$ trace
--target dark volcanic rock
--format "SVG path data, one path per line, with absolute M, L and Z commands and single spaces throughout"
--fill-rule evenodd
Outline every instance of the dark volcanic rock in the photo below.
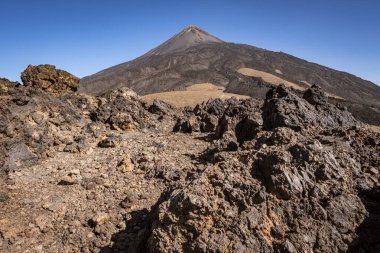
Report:
M 368 237 L 369 247 L 358 246 L 358 237 L 366 233 L 358 229 L 359 225 L 368 219 L 367 203 L 363 202 L 361 192 L 374 190 L 379 181 L 379 174 L 377 168 L 380 164 L 380 146 L 378 142 L 380 135 L 362 127 L 348 112 L 328 103 L 325 94 L 316 86 L 305 92 L 304 100 L 290 90 L 281 86 L 271 90 L 262 108 L 264 124 L 269 131 L 263 131 L 260 105 L 253 100 L 228 100 L 221 103 L 209 102 L 210 108 L 222 108 L 211 112 L 222 111 L 215 136 L 220 140 L 213 141 L 214 153 L 213 165 L 208 166 L 200 173 L 192 175 L 181 187 L 177 187 L 158 208 L 157 212 L 152 212 L 151 234 L 148 240 L 147 252 L 328 252 L 344 252 L 348 250 L 370 248 L 372 253 L 377 248 L 375 236 Z M 204 104 L 195 108 L 201 125 L 203 115 L 210 115 Z M 377 233 L 373 226 L 363 225 L 363 229 Z M 192 129 L 190 124 L 184 124 L 188 129 Z M 371 215 L 370 220 L 377 220 Z
M 211 99 L 198 105 L 191 111 L 185 110 L 185 116 L 178 118 L 173 130 L 175 132 L 181 132 L 190 133 L 195 131 L 210 132 L 214 132 L 216 138 L 221 139 L 225 132 L 231 132 L 235 134 L 238 142 L 240 143 L 244 141 L 252 139 L 262 125 L 262 122 L 259 102 L 253 99 L 241 100 L 234 98 L 226 99 L 228 100 L 215 99 Z
M 119 137 L 117 136 L 110 136 L 102 140 L 98 143 L 98 147 L 105 148 L 111 148 L 116 147 L 119 142 L 121 141 Z
M 324 93 L 316 86 L 306 91 L 304 96 L 307 100 L 302 99 L 289 89 L 282 86 L 273 88 L 268 92 L 262 109 L 263 113 L 264 127 L 267 129 L 272 129 L 278 127 L 289 127 L 295 130 L 299 130 L 310 126 L 333 127 L 352 125 L 360 124 L 355 119 L 348 111 L 343 108 L 339 108 L 326 102 Z
M 151 106 L 149 106 L 148 111 L 155 114 L 161 115 L 165 115 L 169 114 L 173 111 L 174 107 L 171 105 L 165 102 L 160 100 L 154 99 L 154 100 Z
M 206 113 L 211 114 L 217 116 L 221 116 L 224 112 L 226 107 L 226 103 L 221 99 L 217 98 L 219 99 L 210 99 L 206 102 L 202 102 L 202 103 L 195 106 L 194 111 L 195 115 L 201 116 L 202 115 Z
M 198 132 L 201 130 L 200 125 L 200 118 L 192 115 L 192 116 L 185 117 L 181 117 L 177 118 L 176 122 L 173 128 L 173 132 L 180 132 L 187 133 Z
M 92 120 L 107 123 L 114 129 L 119 130 L 127 130 L 134 129 L 140 127 L 142 128 L 146 126 L 145 118 L 146 116 L 145 104 L 140 100 L 136 93 L 129 89 L 125 87 L 111 92 L 103 96 L 103 103 L 97 108 L 91 112 L 91 116 Z
M 313 86 L 305 91 L 303 95 L 303 98 L 311 104 L 314 105 L 323 105 L 327 104 L 328 97 L 327 96 L 320 86 L 314 85 Z
M 0 95 L 0 162 L 1 170 L 10 171 L 30 165 L 42 158 L 45 158 L 54 154 L 54 150 L 64 146 L 74 140 L 74 136 L 86 123 L 86 121 L 77 110 L 72 106 L 63 102 L 50 94 L 33 87 L 21 87 L 10 87 L 6 93 Z
M 262 122 L 260 107 L 260 103 L 256 100 L 252 99 L 241 100 L 233 99 L 233 98 L 226 101 L 227 107 L 220 119 L 217 127 L 215 133 L 216 138 L 222 138 L 225 132 L 230 131 L 234 132 L 238 142 L 241 143 L 248 140 L 252 139 L 255 135 L 261 128 Z
M 364 189 L 373 189 L 375 178 L 364 172 L 359 154 L 365 144 L 358 145 L 345 142 L 348 136 L 355 139 L 360 143 L 375 133 L 366 133 L 367 129 L 355 128 L 340 128 L 327 132 L 315 129 L 300 133 L 288 128 L 278 128 L 271 132 L 261 131 L 255 140 L 260 140 L 261 145 L 246 151 L 225 152 L 224 159 L 212 166 L 208 166 L 205 170 L 171 193 L 169 197 L 158 207 L 158 212 L 153 215 L 152 232 L 148 241 L 148 252 L 346 252 L 357 237 L 357 228 L 368 216 L 367 203 L 363 204 L 360 193 Z M 373 244 L 369 247 L 356 243 L 352 248 L 370 248 L 372 253 L 376 246 L 375 236 L 370 236 L 367 241 Z M 366 225 L 365 229 L 377 233 L 375 227 Z M 345 132 L 345 136 L 336 137 L 337 132 Z M 378 153 L 380 147 L 376 146 L 371 150 Z M 380 159 L 376 155 L 375 165 Z
M 46 91 L 56 96 L 58 96 L 63 93 L 76 91 L 79 86 L 80 79 L 69 73 L 65 71 L 57 69 L 52 65 L 43 65 L 35 66 L 29 65 L 25 71 L 21 73 L 21 78 L 25 86 L 29 86 L 41 89 Z
M 211 132 L 215 131 L 218 124 L 218 119 L 222 116 L 227 105 L 226 102 L 220 99 L 209 99 L 208 101 L 198 105 L 194 107 L 193 112 L 200 120 L 200 130 L 203 132 Z
M 205 132 L 214 132 L 218 124 L 219 119 L 223 114 L 228 104 L 224 101 L 220 99 L 210 99 L 195 106 L 193 109 L 189 108 L 185 108 L 183 112 L 184 116 L 177 118 L 177 121 L 173 129 L 174 132 L 181 132 L 188 133 L 200 131 Z

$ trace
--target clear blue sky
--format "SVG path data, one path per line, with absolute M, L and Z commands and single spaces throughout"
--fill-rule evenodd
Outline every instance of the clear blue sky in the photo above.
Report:
M 106 0 L 102 1 L 66 0 L 0 0 L 0 76 L 6 77 L 12 80 L 19 80 L 20 72 L 24 70 L 28 64 L 36 64 L 50 63 L 81 77 L 91 74 L 103 69 L 135 58 L 161 43 L 188 25 L 193 24 L 226 41 L 249 44 L 275 51 L 281 51 L 340 70 L 352 73 L 363 78 L 380 84 L 380 0 L 258 0 L 180 1 L 147 1 L 139 0 L 126 1 Z

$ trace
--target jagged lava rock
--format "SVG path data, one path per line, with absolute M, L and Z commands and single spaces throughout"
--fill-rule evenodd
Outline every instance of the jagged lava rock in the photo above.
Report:
M 328 102 L 328 98 L 324 91 L 323 91 L 321 87 L 314 84 L 312 87 L 306 90 L 303 95 L 303 98 L 311 104 L 314 105 L 324 105 Z
M 20 85 L 21 84 L 17 82 L 13 82 L 5 78 L 0 78 L 0 92 L 7 92 L 9 89 Z
M 180 132 L 189 133 L 198 131 L 205 132 L 215 132 L 215 138 L 222 139 L 223 134 L 228 131 L 235 133 L 236 137 L 239 142 L 253 138 L 254 135 L 262 125 L 262 122 L 260 108 L 260 102 L 254 99 L 240 100 L 234 97 L 225 100 L 217 99 L 211 99 L 196 106 L 191 110 L 185 109 L 182 117 L 179 117 L 173 129 L 174 132 Z
M 88 121 L 82 117 L 81 113 L 74 107 L 62 101 L 43 90 L 30 87 L 18 86 L 20 87 L 10 87 L 6 93 L 0 95 L 0 162 L 1 170 L 12 171 L 29 165 L 43 158 L 54 155 L 56 149 L 76 141 L 74 137 Z
M 171 113 L 173 111 L 174 107 L 171 105 L 163 101 L 156 99 L 154 99 L 153 104 L 149 106 L 148 111 L 155 114 L 162 115 L 167 115 Z
M 27 68 L 21 75 L 21 80 L 25 86 L 30 86 L 44 90 L 56 96 L 66 92 L 72 92 L 76 91 L 79 86 L 79 78 L 63 70 L 58 69 L 54 66 L 45 64 L 36 66 L 30 65 Z
M 236 138 L 239 143 L 252 139 L 255 135 L 261 128 L 262 124 L 262 120 L 260 108 L 260 102 L 254 99 L 239 100 L 232 98 L 226 101 L 227 107 L 223 114 L 220 118 L 215 132 L 215 138 L 223 138 L 224 133 L 228 131 L 235 133 Z
M 336 106 L 328 103 L 323 92 L 318 87 L 314 86 L 312 88 L 305 91 L 304 99 L 299 97 L 297 94 L 290 89 L 281 85 L 272 89 L 268 92 L 262 109 L 263 113 L 264 127 L 267 129 L 272 129 L 278 127 L 287 127 L 298 130 L 312 126 L 329 127 L 347 126 L 361 124 L 344 108 L 339 108 Z
M 376 178 L 364 172 L 362 165 L 363 161 L 358 154 L 363 154 L 363 141 L 375 133 L 366 133 L 367 129 L 354 127 L 348 128 L 337 128 L 330 131 L 320 130 L 316 128 L 301 133 L 286 127 L 280 127 L 270 131 L 259 131 L 249 149 L 225 152 L 216 164 L 207 166 L 201 173 L 189 178 L 187 183 L 170 193 L 152 216 L 152 232 L 148 240 L 147 252 L 345 252 L 350 250 L 351 244 L 357 237 L 357 228 L 369 215 L 360 193 L 376 188 Z M 379 156 L 375 156 L 372 165 L 379 163 Z M 372 152 L 379 152 L 379 146 L 372 146 Z M 370 248 L 364 243 L 357 248 Z M 371 235 L 372 249 L 376 242 Z M 376 201 L 373 205 L 379 207 L 380 202 Z M 356 140 L 347 144 L 346 139 Z
M 129 88 L 124 87 L 113 91 L 103 96 L 103 102 L 99 107 L 92 111 L 90 116 L 92 120 L 101 122 L 109 124 L 113 129 L 120 130 L 129 130 L 137 128 L 143 128 L 147 125 L 145 121 L 146 115 L 147 117 L 146 105 L 140 100 L 138 95 Z

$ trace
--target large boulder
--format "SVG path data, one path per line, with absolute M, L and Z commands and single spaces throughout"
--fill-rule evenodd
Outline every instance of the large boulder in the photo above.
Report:
M 171 114 L 174 109 L 175 108 L 171 105 L 163 101 L 156 99 L 154 99 L 153 104 L 149 106 L 148 111 L 154 114 L 155 114 L 162 115 L 160 116 Z
M 124 87 L 108 93 L 101 97 L 101 105 L 93 110 L 90 114 L 92 120 L 100 122 L 109 124 L 112 129 L 119 130 L 130 130 L 138 128 L 143 128 L 148 126 L 145 119 L 147 116 L 147 112 L 145 109 L 145 105 L 140 99 L 138 95 L 133 91 L 126 87 Z
M 262 126 L 262 121 L 260 107 L 260 102 L 254 99 L 247 99 L 243 100 L 233 97 L 226 100 L 216 99 L 211 99 L 196 106 L 192 110 L 184 109 L 184 116 L 178 118 L 173 130 L 175 132 L 183 132 L 188 133 L 200 131 L 203 132 L 210 132 L 215 134 L 215 138 L 220 139 L 224 138 L 225 132 L 227 136 L 232 137 L 240 143 L 244 141 L 252 139 L 256 133 Z M 231 133 L 237 136 L 231 136 Z
M 228 105 L 228 101 L 222 100 L 218 98 L 216 99 L 210 99 L 201 103 L 197 105 L 193 108 L 185 108 L 183 111 L 184 116 L 178 117 L 173 130 L 175 132 L 182 132 L 186 133 L 197 132 L 214 132 L 217 127 L 219 119 L 223 114 Z
M 330 127 L 347 126 L 359 124 L 357 120 L 344 108 L 327 103 L 326 95 L 324 93 L 319 87 L 315 86 L 305 91 L 304 95 L 304 99 L 298 96 L 295 91 L 292 90 L 281 85 L 282 86 L 275 87 L 268 91 L 262 110 L 263 112 L 264 128 L 269 129 L 273 129 L 277 127 L 288 127 L 296 130 L 300 130 L 311 126 Z
M 311 104 L 314 105 L 326 105 L 328 101 L 328 97 L 325 93 L 320 86 L 314 84 L 312 87 L 306 90 L 303 95 L 303 98 Z
M 30 65 L 27 68 L 21 75 L 21 80 L 25 86 L 30 86 L 41 89 L 50 93 L 56 96 L 60 95 L 67 92 L 75 92 L 79 86 L 79 78 L 63 70 L 58 69 L 54 66 L 45 64 L 36 66 Z
M 224 112 L 220 118 L 217 126 L 215 132 L 215 137 L 218 139 L 224 138 L 225 132 L 233 132 L 235 135 L 237 140 L 240 144 L 244 141 L 251 140 L 261 128 L 262 124 L 262 120 L 259 101 L 252 99 L 241 100 L 233 99 L 228 99 L 227 102 L 227 107 Z

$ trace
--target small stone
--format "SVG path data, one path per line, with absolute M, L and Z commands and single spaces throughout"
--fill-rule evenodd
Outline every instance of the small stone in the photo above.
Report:
M 94 151 L 93 148 L 89 147 L 91 148 L 87 149 L 86 153 L 87 155 L 91 155 L 93 152 Z
M 0 203 L 3 202 L 4 202 L 9 199 L 9 195 L 5 192 L 0 192 Z
M 153 153 L 157 152 L 157 147 L 153 146 L 148 146 L 150 147 L 145 147 L 143 150 L 144 153 Z
M 67 144 L 63 150 L 65 152 L 73 153 L 77 153 L 79 152 L 78 145 L 77 143 L 70 143 L 68 144 Z
M 69 233 L 72 234 L 76 233 L 76 229 L 72 227 L 69 228 Z
M 121 207 L 124 208 L 131 208 L 134 202 L 135 203 L 138 199 L 138 197 L 136 193 L 132 192 L 128 192 L 126 195 L 126 196 L 122 202 L 120 204 Z
M 99 213 L 97 213 L 94 217 L 90 219 L 90 224 L 95 227 L 95 226 L 103 224 L 109 219 L 109 215 L 107 213 L 101 212 Z
M 34 248 L 36 252 L 43 252 L 43 245 L 39 245 Z
M 372 173 L 370 174 L 377 175 L 378 175 L 379 172 L 377 171 L 379 170 L 373 167 L 371 167 L 369 171 Z
M 71 185 L 78 184 L 80 183 L 82 178 L 76 174 L 69 173 L 68 175 L 63 176 L 58 184 L 61 185 Z
M 117 224 L 117 228 L 121 229 L 125 229 L 126 227 L 126 226 L 125 222 L 120 222 Z
M 141 158 L 140 157 L 139 162 L 149 162 L 154 160 L 154 156 L 151 154 L 147 152 L 143 152 L 140 154 Z
M 108 138 L 102 140 L 98 143 L 98 147 L 105 148 L 111 148 L 116 147 L 118 141 L 117 141 L 116 137 L 112 137 L 114 136 L 110 137 L 106 137 Z
M 56 212 L 60 210 L 64 210 L 65 208 L 65 206 L 63 202 L 64 200 L 63 198 L 56 196 L 52 196 L 48 199 L 50 200 L 42 205 L 43 208 L 52 212 Z
M 278 248 L 279 252 L 290 253 L 296 253 L 297 251 L 294 246 L 289 240 L 285 240 L 285 242 L 284 242 L 278 246 Z
M 126 155 L 123 159 L 118 165 L 121 171 L 125 173 L 128 172 L 132 171 L 134 168 L 134 164 L 132 162 L 130 155 L 128 155 L 130 154 Z
M 73 169 L 75 170 L 71 170 L 70 173 L 70 174 L 75 175 L 79 175 L 80 174 L 80 170 L 78 169 Z
M 132 130 L 136 129 L 136 125 L 132 123 L 129 123 L 121 125 L 121 129 L 124 130 Z

